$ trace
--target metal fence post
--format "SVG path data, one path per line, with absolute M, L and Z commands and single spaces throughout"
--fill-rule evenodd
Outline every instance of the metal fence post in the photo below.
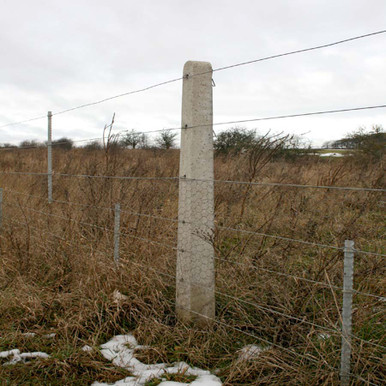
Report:
M 119 252 L 120 232 L 120 205 L 118 202 L 115 206 L 115 212 L 114 235 L 114 259 L 117 265 L 119 263 L 120 255 L 119 257 Z
M 52 198 L 52 112 L 48 110 L 47 118 L 48 116 L 48 131 L 47 152 L 47 167 L 48 187 L 48 203 L 52 203 L 53 199 Z
M 341 362 L 341 367 L 340 371 L 341 383 L 342 386 L 348 386 L 350 382 L 350 371 L 351 349 L 352 319 L 352 305 L 353 283 L 354 255 L 354 241 L 348 240 L 345 241 L 344 256 L 344 270 L 343 293 L 342 325 L 342 339 Z
M 189 61 L 184 65 L 183 76 L 182 117 L 179 183 L 177 268 L 176 273 L 176 312 L 179 319 L 186 322 L 195 321 L 200 323 L 207 322 L 215 316 L 215 300 L 214 253 L 213 246 L 210 241 L 213 235 L 214 221 L 213 126 L 212 79 L 212 67 L 210 63 L 204 62 Z
M 3 190 L 4 189 L 0 188 L 0 229 L 2 226 L 2 219 L 3 215 L 2 211 L 3 201 Z

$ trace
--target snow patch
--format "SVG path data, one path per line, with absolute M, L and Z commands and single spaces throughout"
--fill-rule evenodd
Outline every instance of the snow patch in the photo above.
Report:
M 217 377 L 213 375 L 204 375 L 197 378 L 197 379 L 190 383 L 184 383 L 169 381 L 164 381 L 160 383 L 160 386 L 170 386 L 187 385 L 200 386 L 198 385 L 205 386 L 216 386 L 221 385 L 221 383 Z
M 81 350 L 85 352 L 92 352 L 93 350 L 93 348 L 87 345 L 83 346 Z
M 3 366 L 12 365 L 20 362 L 25 363 L 29 360 L 32 359 L 41 358 L 45 359 L 50 357 L 49 355 L 43 352 L 33 352 L 21 353 L 19 349 L 14 349 L 12 350 L 0 352 L 0 358 L 7 358 L 12 357 L 9 361 L 3 364 Z
M 115 290 L 112 295 L 112 297 L 114 301 L 114 302 L 118 302 L 128 300 L 129 298 L 128 296 L 124 295 L 119 291 L 117 290 Z
M 101 354 L 107 359 L 113 362 L 114 365 L 124 368 L 131 372 L 133 375 L 110 385 L 143 386 L 147 382 L 154 378 L 162 379 L 167 374 L 180 374 L 197 376 L 197 379 L 190 383 L 184 383 L 167 381 L 163 381 L 160 385 L 166 386 L 179 385 L 221 386 L 222 384 L 219 378 L 213 375 L 208 371 L 197 368 L 191 367 L 184 362 L 179 362 L 170 367 L 166 363 L 154 364 L 145 364 L 136 359 L 134 355 L 135 350 L 139 350 L 147 347 L 139 345 L 133 335 L 119 335 L 114 337 L 109 341 L 101 346 Z M 92 386 L 103 385 L 109 385 L 105 383 L 94 382 Z
M 54 338 L 56 335 L 56 333 L 53 333 L 44 335 L 43 334 L 43 338 L 50 339 Z
M 344 155 L 340 153 L 324 153 L 320 154 L 320 157 L 343 157 Z
M 37 334 L 35 333 L 28 332 L 26 333 L 21 334 L 26 337 L 33 337 Z

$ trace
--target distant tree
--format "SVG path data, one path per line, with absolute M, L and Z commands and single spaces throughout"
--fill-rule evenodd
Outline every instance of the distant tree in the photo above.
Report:
M 174 133 L 169 130 L 163 130 L 155 140 L 157 146 L 163 149 L 169 149 L 174 147 L 177 134 L 178 133 Z
M 258 135 L 256 130 L 251 130 L 236 127 L 222 132 L 218 134 L 214 141 L 214 148 L 217 155 L 226 154 L 236 155 L 241 153 L 258 155 L 260 156 L 270 154 L 269 159 L 272 160 L 283 158 L 287 160 L 295 160 L 298 156 L 302 156 L 310 152 L 310 145 L 301 137 L 293 135 L 280 135 L 282 134 L 272 135 L 269 132 L 264 135 Z
M 54 147 L 66 150 L 71 150 L 73 147 L 73 142 L 71 139 L 64 137 L 60 138 L 60 139 L 52 141 L 52 146 L 54 146 Z
M 97 140 L 93 140 L 95 141 L 92 141 L 83 146 L 83 149 L 90 150 L 90 151 L 95 150 L 102 150 L 103 148 L 102 144 Z
M 120 142 L 122 146 L 127 147 L 129 147 L 133 149 L 139 148 L 143 148 L 147 147 L 148 142 L 148 138 L 146 134 L 144 133 L 139 133 L 134 130 L 129 131 L 131 132 L 126 133 L 123 137 Z
M 356 150 L 362 154 L 377 158 L 381 158 L 385 152 L 386 138 L 386 134 L 383 130 L 382 126 L 378 125 L 373 125 L 369 131 L 366 131 L 366 128 L 362 127 L 353 132 L 348 134 L 343 138 L 338 140 L 331 143 L 331 148 L 340 148 Z
M 0 147 L 3 148 L 17 148 L 17 146 L 10 143 L 2 143 L 4 144 L 0 144 Z
M 20 148 L 30 148 L 43 147 L 44 145 L 43 143 L 39 142 L 36 140 L 23 140 L 19 145 Z
M 334 141 L 327 141 L 323 143 L 322 146 L 323 149 L 329 149 L 333 148 Z
M 256 131 L 235 127 L 222 132 L 217 135 L 214 141 L 214 148 L 217 154 L 226 154 L 230 153 L 237 154 L 247 150 L 254 146 L 256 142 Z

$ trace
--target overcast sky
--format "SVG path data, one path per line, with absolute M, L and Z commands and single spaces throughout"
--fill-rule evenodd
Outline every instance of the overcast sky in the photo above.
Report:
M 197 0 L 193 1 L 179 0 L 0 0 L 0 56 L 1 60 L 0 83 L 0 125 L 46 114 L 49 109 L 55 112 L 181 76 L 184 63 L 188 60 L 210 61 L 213 68 L 322 44 L 376 31 L 386 29 L 386 0 Z M 241 120 L 277 115 L 386 104 L 386 33 L 329 48 L 249 65 L 214 73 L 214 122 Z M 116 113 L 115 131 L 130 129 L 147 131 L 180 126 L 182 83 L 177 82 L 165 86 L 53 117 L 53 139 L 66 136 L 77 140 L 102 136 L 103 125 L 110 122 L 112 114 Z M 361 126 L 369 128 L 374 124 L 386 126 L 386 109 L 260 122 L 241 126 L 267 131 L 301 134 L 317 145 L 328 139 L 336 139 Z M 17 143 L 25 139 L 46 140 L 46 119 L 0 128 L 0 143 L 9 142 Z M 228 128 L 220 126 L 216 131 Z

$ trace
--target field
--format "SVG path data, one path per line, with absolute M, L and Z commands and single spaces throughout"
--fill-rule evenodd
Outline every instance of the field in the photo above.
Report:
M 47 204 L 47 184 L 45 175 L 7 173 L 15 171 L 43 173 L 47 170 L 45 149 L 16 149 L 0 153 L 0 185 L 3 189 L 3 214 L 0 244 L 0 351 L 18 349 L 22 352 L 46 352 L 50 357 L 0 367 L 0 384 L 67 385 L 86 385 L 95 381 L 112 383 L 131 375 L 128 371 L 115 366 L 100 354 L 98 347 L 116 335 L 132 333 L 140 344 L 151 346 L 135 354 L 143 363 L 183 361 L 216 374 L 225 385 L 294 385 L 339 384 L 341 341 L 340 332 L 343 272 L 343 246 L 346 239 L 354 240 L 357 250 L 384 254 L 383 195 L 380 191 L 348 190 L 287 186 L 293 184 L 385 189 L 383 161 L 371 162 L 358 156 L 337 158 L 306 156 L 285 160 L 266 151 L 215 157 L 215 234 L 212 240 L 216 256 L 216 321 L 203 328 L 178 322 L 175 316 L 175 275 L 178 197 L 178 179 L 164 178 L 178 176 L 179 150 L 54 150 L 53 203 Z M 352 384 L 381 384 L 384 377 L 383 368 L 385 337 L 384 291 L 385 285 L 385 260 L 383 256 L 356 252 L 354 279 L 355 292 L 353 301 Z M 114 203 L 121 203 L 121 225 L 120 266 L 113 262 Z M 254 360 L 240 360 L 238 351 L 249 344 L 261 345 L 262 351 Z M 278 182 L 285 186 L 241 184 L 223 181 Z M 169 377 L 175 381 L 188 382 L 195 377 L 180 374 Z M 96 176 L 155 177 L 147 179 L 100 178 Z M 93 347 L 91 352 L 82 351 L 84 344 Z M 159 380 L 151 380 L 146 385 L 157 385 Z M 1 364 L 9 361 L 0 357 Z

